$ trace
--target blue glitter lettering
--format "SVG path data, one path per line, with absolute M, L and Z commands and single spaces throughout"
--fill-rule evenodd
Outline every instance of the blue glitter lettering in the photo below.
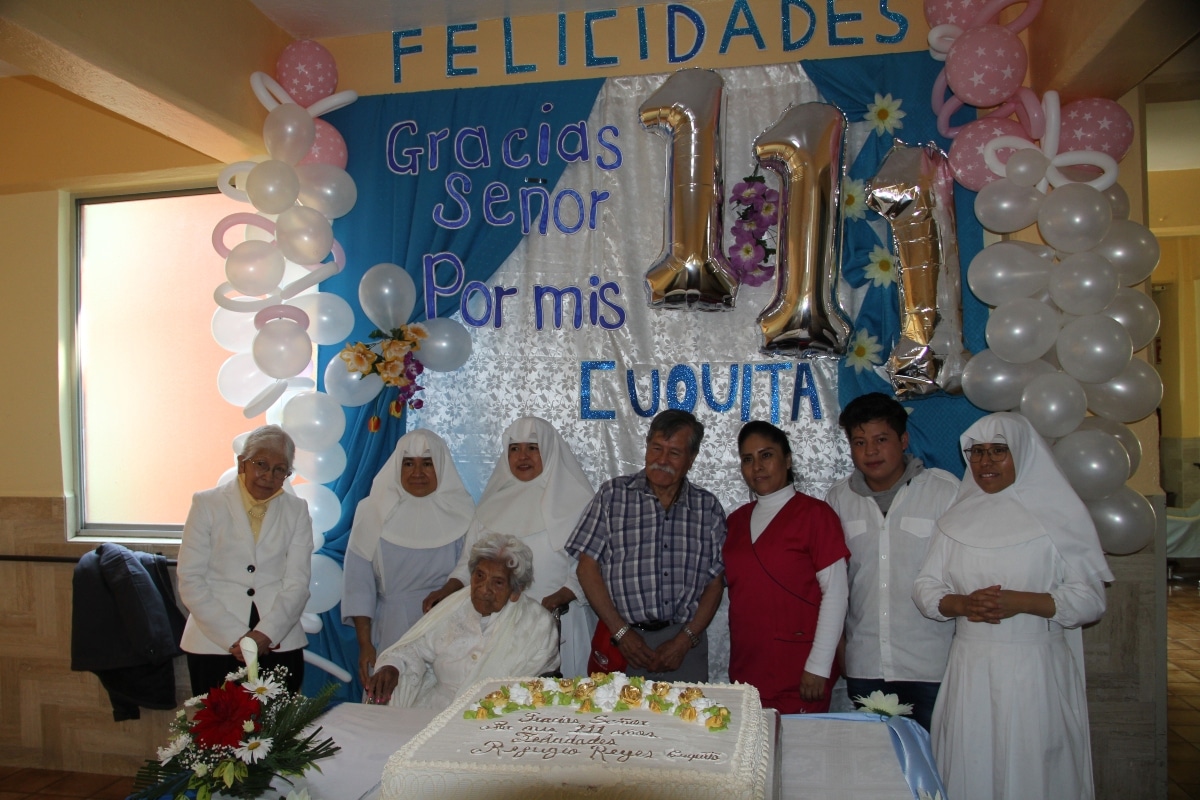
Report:
M 419 44 L 405 47 L 400 44 L 404 37 L 418 37 L 422 35 L 422 28 L 417 28 L 393 32 L 393 82 L 397 84 L 402 83 L 401 57 L 405 55 L 412 55 L 423 51 L 423 46 Z
M 908 31 L 909 25 L 908 19 L 902 14 L 891 11 L 888 7 L 889 0 L 879 0 L 879 11 L 882 16 L 896 24 L 897 28 L 897 32 L 890 36 L 885 36 L 881 34 L 876 34 L 875 38 L 878 43 L 885 44 L 897 44 L 902 42 L 906 37 Z
M 716 412 L 723 413 L 729 411 L 735 403 L 737 398 L 738 376 L 738 364 L 730 364 L 729 369 L 729 393 L 726 401 L 718 401 L 713 390 L 712 381 L 712 370 L 710 364 L 706 363 L 701 366 L 701 379 L 704 398 L 710 409 Z
M 584 16 L 585 32 L 585 65 L 590 68 L 595 67 L 615 66 L 620 62 L 617 56 L 599 56 L 595 55 L 593 23 L 603 20 L 617 17 L 617 12 L 614 8 L 600 11 L 587 11 Z
M 669 409 L 681 409 L 690 412 L 694 410 L 697 401 L 698 393 L 697 379 L 694 370 L 685 364 L 676 364 L 670 371 L 667 381 L 667 405 Z M 678 388 L 681 384 L 684 388 L 684 396 L 681 401 L 678 397 Z
M 835 7 L 837 0 L 826 0 L 827 12 L 826 22 L 829 44 L 835 46 L 859 45 L 864 43 L 863 37 L 840 37 L 837 31 L 838 25 L 862 20 L 862 12 L 837 13 Z
M 592 391 L 592 372 L 597 370 L 604 371 L 616 371 L 616 361 L 583 361 L 580 365 L 580 418 L 587 420 L 611 420 L 616 418 L 616 410 L 591 409 Z
M 650 378 L 652 383 L 651 398 L 651 407 L 647 409 L 643 408 L 639 401 L 634 372 L 631 368 L 627 373 L 627 388 L 631 406 L 635 413 L 643 417 L 650 417 L 657 413 L 660 400 L 659 371 L 655 369 L 651 370 Z
M 719 54 L 726 54 L 731 40 L 735 36 L 744 36 L 749 35 L 753 36 L 758 50 L 766 50 L 766 45 L 749 5 L 748 0 L 735 0 L 730 12 L 719 49 Z M 736 27 L 737 20 L 740 15 L 745 15 L 747 24 L 745 27 Z
M 823 418 L 818 389 L 810 365 L 806 362 L 797 362 L 797 378 L 794 389 L 791 416 L 791 421 L 796 421 L 799 416 L 800 397 L 805 397 L 809 399 L 811 413 L 814 420 L 819 420 Z
M 513 49 L 513 41 L 512 22 L 511 18 L 506 16 L 503 21 L 504 27 L 505 63 L 505 72 L 509 75 L 532 72 L 536 71 L 536 66 L 532 64 L 522 64 L 518 65 L 514 64 Z
M 681 63 L 692 59 L 700 50 L 704 42 L 706 29 L 702 16 L 688 6 L 680 4 L 669 4 L 666 9 L 667 17 L 668 51 L 668 63 Z M 677 46 L 677 20 L 681 15 L 689 20 L 694 27 L 695 35 L 693 47 L 685 54 L 679 56 Z
M 471 191 L 471 181 L 467 175 L 457 172 L 453 172 L 448 175 L 445 182 L 446 192 L 459 206 L 460 213 L 457 219 L 449 219 L 445 213 L 445 204 L 437 203 L 433 209 L 432 216 L 435 223 L 443 228 L 454 230 L 463 228 L 470 222 L 471 214 L 465 195 Z M 461 193 L 456 185 L 462 185 Z
M 782 28 L 782 44 L 784 52 L 794 51 L 802 48 L 809 42 L 814 34 L 817 23 L 817 16 L 812 7 L 804 0 L 781 0 Z M 808 15 L 808 26 L 804 34 L 797 40 L 792 39 L 792 17 L 791 8 L 800 8 Z
M 770 401 L 770 419 L 772 424 L 779 425 L 780 413 L 780 389 L 779 372 L 786 370 L 790 370 L 792 366 L 790 363 L 773 362 L 762 364 L 754 364 L 755 372 L 769 372 Z
M 477 23 L 466 23 L 468 24 L 447 25 L 446 30 L 446 77 L 456 77 L 476 74 L 478 70 L 474 67 L 466 67 L 460 68 L 455 66 L 455 60 L 457 56 L 474 54 L 477 50 L 477 45 L 455 45 L 455 37 L 458 33 L 473 32 L 478 28 Z

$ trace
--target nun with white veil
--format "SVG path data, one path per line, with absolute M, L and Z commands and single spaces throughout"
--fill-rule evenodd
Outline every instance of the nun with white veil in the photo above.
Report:
M 577 561 L 565 551 L 565 544 L 595 491 L 572 451 L 551 423 L 534 415 L 517 419 L 504 432 L 501 442 L 503 451 L 481 498 L 460 559 L 445 585 L 426 599 L 426 610 L 469 582 L 468 554 L 474 543 L 491 532 L 516 536 L 532 550 L 534 562 L 533 584 L 525 593 L 551 611 L 569 603 L 567 612 L 561 616 L 561 670 L 564 676 L 586 675 L 587 662 L 596 621 L 575 576 Z
M 1090 800 L 1094 794 L 1081 627 L 1102 617 L 1105 609 L 1105 582 L 1113 581 L 1090 516 L 1056 464 L 1048 446 L 1023 416 L 1005 411 L 979 419 L 960 438 L 969 465 L 955 502 L 937 522 L 937 531 L 915 585 L 913 598 L 925 616 L 938 620 L 954 619 L 956 627 L 947 667 L 933 714 L 932 737 L 937 762 L 950 798 Z
M 369 493 L 356 510 L 344 563 L 342 609 L 343 624 L 353 624 L 360 649 L 359 678 L 365 684 L 373 671 L 377 653 L 397 641 L 422 615 L 422 602 L 431 589 L 441 586 L 458 561 L 475 506 L 456 469 L 446 443 L 430 430 L 416 429 L 400 438 L 394 451 L 374 479 Z

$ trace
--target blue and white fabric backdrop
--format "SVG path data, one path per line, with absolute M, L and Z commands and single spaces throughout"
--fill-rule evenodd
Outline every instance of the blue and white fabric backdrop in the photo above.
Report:
M 386 414 L 387 392 L 375 403 L 349 412 L 344 442 L 351 466 L 333 488 L 343 499 L 343 519 L 327 536 L 326 552 L 341 559 L 354 507 L 406 425 L 432 428 L 447 439 L 467 487 L 478 497 L 500 452 L 499 435 L 516 416 L 535 413 L 556 424 L 595 484 L 642 467 L 648 416 L 666 407 L 692 404 L 708 431 L 690 478 L 715 493 L 729 512 L 748 499 L 736 458 L 736 434 L 745 419 L 774 419 L 790 434 L 801 488 L 818 496 L 851 468 L 847 447 L 836 422 L 840 404 L 866 391 L 890 391 L 878 374 L 826 359 L 799 363 L 760 356 L 756 315 L 772 299 L 773 283 L 739 289 L 736 309 L 725 313 L 693 313 L 648 309 L 641 277 L 663 247 L 668 142 L 640 128 L 637 109 L 669 76 L 655 75 L 592 81 L 366 98 L 330 117 L 347 140 L 360 197 L 354 210 L 334 226 L 348 256 L 347 270 L 321 287 L 344 296 L 358 312 L 357 283 L 365 269 L 382 260 L 408 268 L 419 288 L 417 318 L 421 318 L 423 254 L 455 251 L 466 265 L 466 279 L 517 290 L 504 301 L 503 321 L 497 328 L 495 302 L 487 323 L 471 328 L 473 355 L 458 372 L 423 374 L 425 408 L 399 421 Z M 478 225 L 451 232 L 433 223 L 430 211 L 445 200 L 446 164 L 417 176 L 396 176 L 383 161 L 383 141 L 392 123 L 413 119 L 424 133 L 481 125 L 499 133 L 548 121 L 555 133 L 565 124 L 586 120 L 592 157 L 564 165 L 546 181 L 552 198 L 575 191 L 590 216 L 592 197 L 609 195 L 598 207 L 595 230 L 585 223 L 569 234 L 554 224 L 521 237 L 518 203 L 497 208 L 518 211 L 515 226 Z M 863 119 L 876 94 L 891 94 L 905 114 L 895 136 L 911 143 L 938 141 L 928 97 L 938 65 L 924 53 L 720 70 L 725 80 L 724 178 L 727 189 L 753 171 L 753 140 L 791 104 L 825 99 L 843 109 L 851 123 L 847 159 L 850 180 L 868 180 L 893 141 Z M 868 279 L 866 267 L 877 248 L 890 249 L 887 224 L 869 211 L 846 220 L 843 299 L 859 330 L 881 342 L 880 362 L 897 336 L 896 286 Z M 961 473 L 956 437 L 979 413 L 963 399 L 941 396 L 910 402 L 913 448 L 930 463 Z M 310 645 L 339 663 L 354 664 L 353 634 L 338 623 L 336 607 Z M 578 330 L 568 300 L 561 328 L 554 325 L 553 299 L 544 299 L 538 328 L 534 287 L 577 288 L 585 306 Z M 983 238 L 964 191 L 958 189 L 959 246 L 964 269 Z M 980 350 L 986 311 L 963 290 L 968 348 Z M 473 204 L 488 180 L 504 180 L 515 195 L 526 173 L 488 175 L 472 170 Z M 727 634 L 717 634 L 713 679 L 721 679 L 728 655 Z M 604 125 L 616 128 L 605 136 L 620 152 L 621 166 L 612 169 L 613 150 L 596 146 L 596 136 Z M 587 302 L 607 284 L 598 317 L 609 325 L 593 324 Z M 475 293 L 466 310 L 477 321 L 487 312 L 481 293 Z M 581 387 L 591 381 L 586 404 L 592 417 L 611 411 L 611 419 L 583 418 Z M 371 413 L 385 421 L 378 435 L 364 432 Z M 360 315 L 352 340 L 362 340 L 372 326 Z M 574 228 L 573 199 L 566 203 L 562 228 Z M 448 297 L 437 308 L 443 317 L 459 303 Z M 321 348 L 321 368 L 339 348 Z M 554 118 L 540 110 L 553 92 Z

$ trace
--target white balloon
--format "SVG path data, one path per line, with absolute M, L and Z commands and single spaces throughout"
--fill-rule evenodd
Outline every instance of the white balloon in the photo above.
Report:
M 332 164 L 320 163 L 298 165 L 295 171 L 299 180 L 299 199 L 302 204 L 317 210 L 330 219 L 342 217 L 353 208 L 357 199 L 356 183 L 346 171 Z
M 1095 251 L 1109 260 L 1116 266 L 1122 284 L 1126 286 L 1136 285 L 1149 277 L 1158 263 L 1160 256 L 1160 246 L 1154 234 L 1141 224 L 1130 220 L 1113 220 L 1107 234 L 1095 247 Z
M 1061 253 L 1076 253 L 1091 249 L 1099 243 L 1108 231 L 1112 221 L 1111 205 L 1105 195 L 1086 183 L 1069 183 L 1053 190 L 1040 206 L 1038 213 L 1038 229 L 1043 239 Z
M 1061 438 L 1053 447 L 1054 456 L 1061 470 L 1082 500 L 1088 501 L 1101 498 L 1113 493 L 1125 484 L 1130 472 L 1130 462 L 1128 454 L 1123 445 L 1112 435 L 1100 430 L 1090 429 L 1078 429 Z
M 315 552 L 324 547 L 326 540 L 324 533 L 313 530 L 313 548 Z
M 319 616 L 313 613 L 306 612 L 301 615 L 300 621 L 301 626 L 305 633 L 314 635 L 320 633 L 323 629 L 323 622 Z
M 989 230 L 998 233 L 1011 233 L 1030 226 L 1038 220 L 1038 210 L 1044 197 L 1036 188 L 1020 186 L 1006 179 L 999 179 L 984 186 L 975 197 L 974 209 L 977 217 L 982 225 Z
M 345 414 L 341 406 L 325 392 L 301 392 L 284 407 L 282 426 L 292 437 L 297 447 L 317 452 L 327 449 L 338 443 L 345 429 Z
M 280 214 L 276 222 L 276 240 L 279 248 L 285 258 L 298 264 L 307 265 L 318 264 L 331 252 L 334 240 L 332 228 L 328 219 L 318 211 L 302 206 L 293 206 Z
M 1122 423 L 1099 416 L 1088 416 L 1080 425 L 1078 430 L 1098 430 L 1108 433 L 1116 438 L 1124 448 L 1129 457 L 1130 467 L 1127 479 L 1132 477 L 1137 470 L 1142 457 L 1142 449 L 1140 441 L 1131 429 Z
M 331 447 L 318 452 L 301 449 L 296 449 L 293 467 L 296 473 L 309 482 L 317 484 L 326 484 L 338 478 L 344 472 L 347 462 L 347 457 L 345 451 L 340 444 L 335 444 Z
M 323 485 L 311 483 L 303 483 L 294 487 L 296 496 L 306 501 L 308 505 L 309 513 L 312 518 L 313 530 L 323 534 L 336 525 L 341 515 L 341 504 L 336 494 L 331 490 Z
M 217 486 L 223 486 L 236 480 L 238 474 L 238 470 L 237 466 L 233 466 L 224 471 L 217 481 Z
M 1134 422 L 1151 414 L 1161 401 L 1163 388 L 1161 378 L 1153 367 L 1140 359 L 1132 359 L 1117 377 L 1103 384 L 1088 384 L 1084 386 L 1090 410 L 1097 415 L 1121 422 Z
M 351 407 L 362 406 L 374 399 L 382 391 L 384 384 L 381 376 L 376 373 L 364 376 L 360 373 L 348 370 L 344 361 L 336 356 L 327 363 L 324 374 L 324 387 L 326 392 L 342 406 Z
M 358 293 L 360 304 L 368 319 L 382 331 L 387 333 L 407 323 L 416 301 L 416 287 L 410 275 L 397 265 L 385 262 L 373 266 L 365 273 L 360 281 Z
M 1147 346 L 1156 336 L 1160 326 L 1161 316 L 1158 307 L 1147 294 L 1134 288 L 1122 287 L 1108 306 L 1103 309 L 1102 313 L 1116 320 L 1129 332 L 1134 352 Z
M 331 345 L 343 342 L 352 331 L 354 323 L 354 314 L 349 304 L 338 295 L 327 292 L 315 292 L 296 296 L 287 301 L 286 305 L 294 306 L 306 312 L 310 321 L 308 333 L 314 343 L 321 345 Z
M 1129 362 L 1133 352 L 1129 334 L 1122 325 L 1110 317 L 1098 314 L 1093 314 L 1074 319 L 1063 327 L 1059 333 L 1056 347 L 1058 358 L 1066 372 L 1081 382 L 1092 383 L 1103 383 L 1116 377 Z
M 283 412 L 288 402 L 298 395 L 314 389 L 314 383 L 310 380 L 297 377 L 288 380 L 288 388 L 282 396 L 271 406 L 266 411 L 266 423 L 282 426 L 283 418 Z
M 472 349 L 472 341 L 469 333 L 461 323 L 448 318 L 437 318 L 423 322 L 429 334 L 427 338 L 421 341 L 420 348 L 414 353 L 427 370 L 446 372 L 458 369 L 469 359 Z
M 282 161 L 272 159 L 257 164 L 250 172 L 246 180 L 246 194 L 256 209 L 264 214 L 279 214 L 295 205 L 301 186 L 296 172 L 291 165 Z
M 258 367 L 252 354 L 248 352 L 233 355 L 223 363 L 218 372 L 217 380 L 219 393 L 228 402 L 240 408 L 246 405 L 265 389 L 274 383 L 275 379 L 265 373 Z
M 971 289 L 978 299 L 991 306 L 997 306 L 1009 300 L 1033 296 L 1047 287 L 1051 265 L 1035 253 L 1013 242 L 997 242 L 983 249 L 972 260 L 968 269 L 967 278 Z
M 211 329 L 214 339 L 222 348 L 234 353 L 247 352 L 251 349 L 254 338 L 258 331 L 254 323 L 254 314 L 250 313 L 237 312 L 218 306 L 213 315 L 211 323 Z
M 1120 287 L 1117 270 L 1109 261 L 1096 253 L 1088 251 L 1071 255 L 1050 269 L 1049 290 L 1053 302 L 1061 309 L 1071 314 L 1080 315 L 1097 314 L 1112 301 Z
M 305 329 L 291 319 L 276 319 L 266 322 L 255 337 L 252 350 L 254 361 L 265 374 L 278 379 L 290 378 L 302 372 L 312 359 L 312 343 Z
M 1029 298 L 1018 298 L 1007 302 L 996 308 L 989 317 L 985 331 L 988 346 L 1000 357 L 1014 363 L 1026 363 L 1041 358 L 1054 344 L 1058 334 L 1060 319 L 1059 313 L 1040 301 Z
M 1130 212 L 1130 201 L 1127 193 L 1118 183 L 1114 183 L 1108 189 L 1104 190 L 1104 194 L 1109 201 L 1112 209 L 1112 216 L 1114 220 L 1127 219 Z
M 1152 541 L 1156 525 L 1156 517 L 1153 507 L 1145 497 L 1125 485 L 1109 496 L 1085 503 L 1095 525 L 1102 547 L 1106 553 L 1117 555 L 1128 555 L 1141 550 Z
M 1087 403 L 1084 391 L 1075 379 L 1063 373 L 1052 373 L 1038 376 L 1030 380 L 1023 393 L 1019 410 L 1042 436 L 1048 438 L 1061 437 L 1074 430 L 1086 415 Z
M 1042 359 L 1019 365 L 1002 359 L 988 348 L 970 358 L 966 366 L 962 380 L 963 393 L 974 405 L 988 411 L 1006 411 L 1018 407 L 1025 387 L 1032 378 L 1038 375 L 1058 371 Z
M 313 554 L 312 559 L 309 590 L 310 594 L 304 610 L 306 614 L 319 614 L 330 610 L 340 602 L 342 589 L 342 567 L 330 557 L 322 554 Z
M 264 124 L 263 133 L 264 143 L 271 157 L 294 166 L 309 153 L 315 140 L 316 130 L 312 116 L 303 108 L 293 103 L 284 103 L 270 111 Z
M 1033 148 L 1024 148 L 1011 153 L 1005 165 L 1005 177 L 1016 185 L 1024 187 L 1032 187 L 1044 178 L 1050 161 L 1040 150 Z
M 277 290 L 283 277 L 285 266 L 283 256 L 274 243 L 257 240 L 248 240 L 240 243 L 233 247 L 225 263 L 225 271 L 227 279 L 238 292 L 250 296 L 261 296 Z

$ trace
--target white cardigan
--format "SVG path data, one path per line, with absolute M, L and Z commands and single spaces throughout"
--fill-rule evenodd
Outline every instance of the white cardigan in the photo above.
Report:
M 307 637 L 298 622 L 308 599 L 313 541 L 311 520 L 306 501 L 285 493 L 270 502 L 257 543 L 253 536 L 236 479 L 226 485 L 194 494 L 178 556 L 178 583 L 182 601 L 190 613 L 182 638 L 181 649 L 194 654 L 224 654 L 247 631 L 251 605 L 256 603 L 261 619 L 255 629 L 268 636 L 273 646 L 285 651 L 306 647 Z

